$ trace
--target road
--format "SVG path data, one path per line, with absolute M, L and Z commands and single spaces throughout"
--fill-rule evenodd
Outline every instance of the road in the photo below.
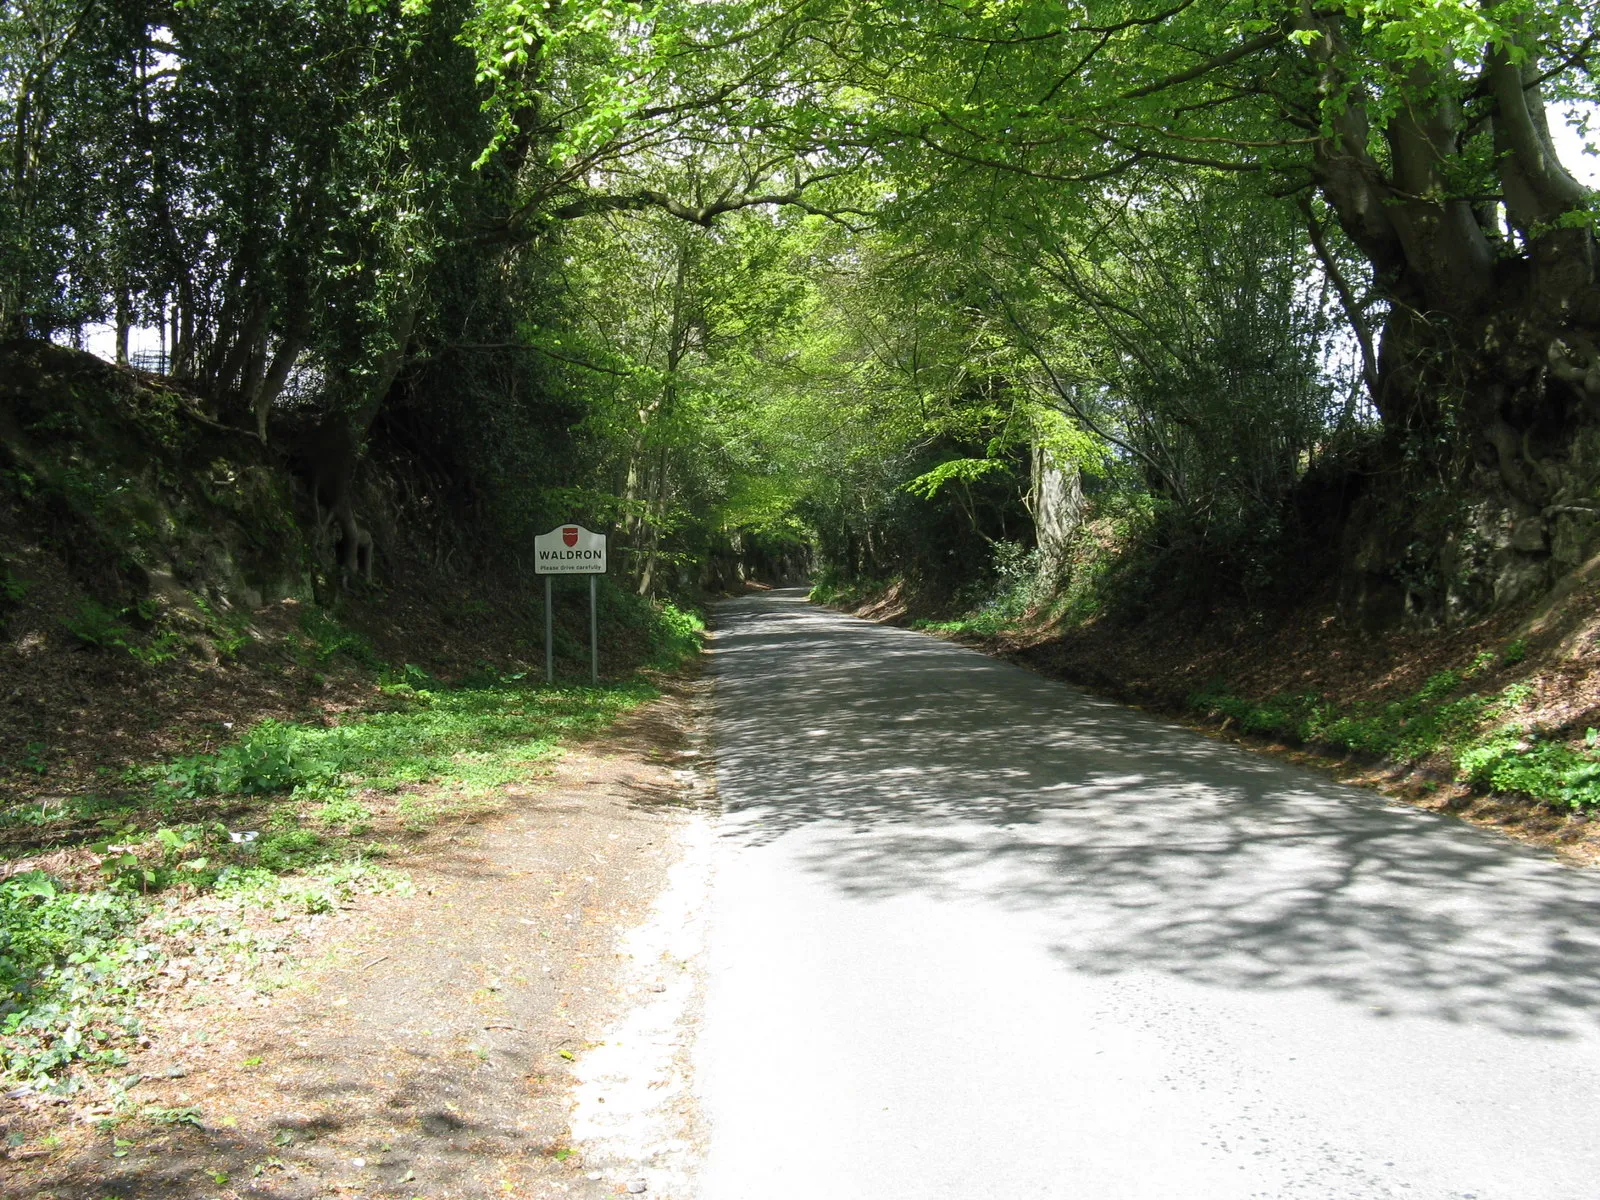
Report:
M 1044 1195 L 1084 1200 L 1375 1197 L 1588 1200 L 1600 1195 L 1600 878 L 1446 817 L 1398 806 L 917 633 L 874 625 L 809 606 L 799 591 L 779 591 L 719 607 L 715 640 L 717 775 L 722 797 L 699 1074 L 709 1134 L 702 1200 L 976 1200 Z

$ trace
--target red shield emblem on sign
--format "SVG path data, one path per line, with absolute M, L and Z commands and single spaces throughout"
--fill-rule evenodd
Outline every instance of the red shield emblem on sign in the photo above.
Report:
M 562 538 L 565 545 L 571 547 L 576 545 L 578 538 L 578 529 L 575 527 L 565 527 L 562 531 Z

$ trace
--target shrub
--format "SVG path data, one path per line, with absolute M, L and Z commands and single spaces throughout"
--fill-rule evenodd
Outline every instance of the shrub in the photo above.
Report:
M 188 799 L 220 795 L 263 795 L 328 787 L 337 781 L 347 752 L 344 731 L 311 730 L 269 719 L 260 723 L 235 743 L 212 755 L 197 755 L 175 760 L 166 770 L 166 785 L 175 795 Z
M 652 667 L 671 668 L 701 652 L 706 624 L 696 612 L 679 608 L 669 601 L 658 604 L 649 632 L 649 643 Z

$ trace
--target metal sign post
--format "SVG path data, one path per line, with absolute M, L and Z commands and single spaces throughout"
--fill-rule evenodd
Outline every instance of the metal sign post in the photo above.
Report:
M 536 574 L 545 576 L 545 634 L 547 683 L 553 682 L 553 622 L 552 575 L 589 575 L 590 581 L 591 681 L 598 684 L 597 590 L 595 577 L 607 571 L 607 538 L 574 524 L 560 526 L 534 539 Z

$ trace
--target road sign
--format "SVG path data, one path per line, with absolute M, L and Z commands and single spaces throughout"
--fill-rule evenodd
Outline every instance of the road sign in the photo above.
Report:
M 607 572 L 606 537 L 574 523 L 560 525 L 534 539 L 536 574 L 545 576 L 545 612 L 546 682 L 553 682 L 553 601 L 551 575 L 588 575 L 589 581 L 591 659 L 591 681 L 598 684 L 597 602 L 595 576 Z
M 544 575 L 567 574 L 604 574 L 607 570 L 606 537 L 576 524 L 564 524 L 543 535 L 537 535 L 534 540 L 536 574 Z

